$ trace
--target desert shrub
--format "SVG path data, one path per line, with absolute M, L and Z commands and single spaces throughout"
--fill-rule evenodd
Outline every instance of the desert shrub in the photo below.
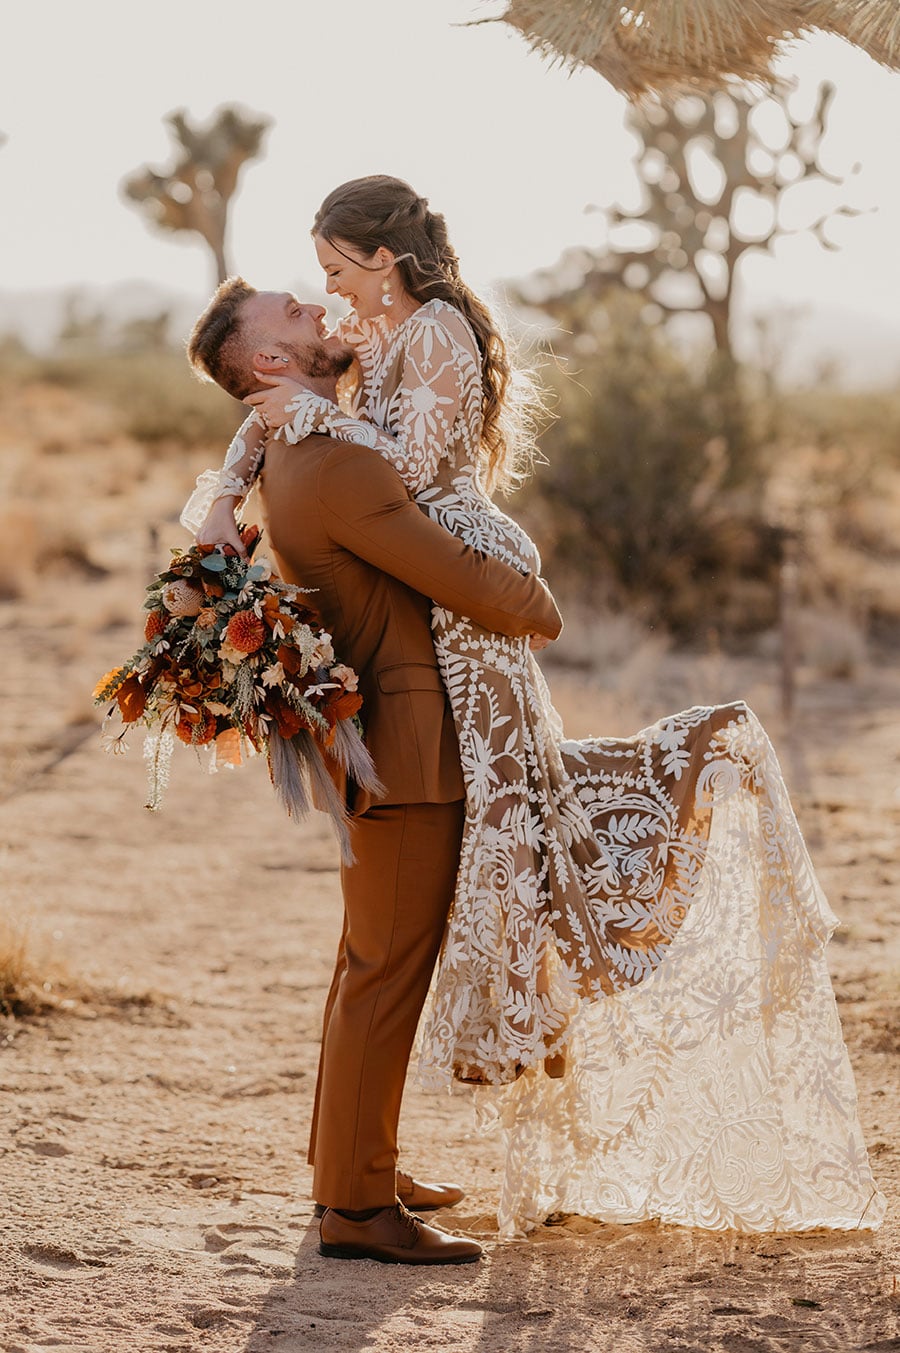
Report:
M 813 615 L 839 618 L 843 639 L 835 641 L 831 623 L 815 627 L 837 655 L 829 665 L 846 668 L 858 666 L 867 639 L 896 651 L 900 640 L 900 389 L 843 392 L 823 385 L 809 390 L 788 392 L 781 397 L 779 427 L 768 492 L 769 500 L 796 533 L 800 548 L 799 598 Z M 840 656 L 845 650 L 853 656 L 853 662 Z
M 29 950 L 28 938 L 24 930 L 4 921 L 0 925 L 0 1014 L 17 1016 L 34 1014 L 46 1008 L 53 983 L 44 979 L 39 971 Z
M 20 337 L 12 333 L 0 333 L 0 389 L 12 388 L 24 379 L 31 378 L 35 367 L 36 359 Z
M 107 404 L 117 413 L 120 430 L 139 441 L 156 445 L 191 446 L 207 442 L 226 446 L 248 410 L 216 387 L 196 380 L 182 351 L 174 349 L 136 351 L 97 348 L 92 350 L 62 351 L 42 359 L 34 358 L 30 376 L 35 379 L 78 390 Z
M 739 371 L 721 359 L 691 358 L 674 348 L 659 330 L 644 323 L 637 307 L 625 300 L 605 313 L 604 323 L 554 345 L 565 360 L 550 372 L 558 418 L 542 437 L 544 460 L 522 502 L 549 564 L 586 599 L 602 596 L 605 603 L 626 608 L 686 639 L 713 626 L 728 634 L 746 633 L 772 624 L 777 609 L 777 538 L 763 515 L 764 458 L 741 392 Z
M 779 397 L 779 422 L 781 439 L 793 445 L 813 445 L 821 449 L 843 446 L 852 449 L 853 473 L 844 475 L 843 486 L 850 489 L 854 483 L 864 486 L 873 469 L 880 467 L 900 469 L 900 387 L 849 391 L 820 384 L 806 390 L 786 392 Z

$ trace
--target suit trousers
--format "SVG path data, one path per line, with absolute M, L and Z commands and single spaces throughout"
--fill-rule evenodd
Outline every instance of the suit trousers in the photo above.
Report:
M 353 821 L 354 865 L 342 868 L 344 927 L 326 1007 L 309 1154 L 314 1170 L 314 1198 L 326 1206 L 352 1210 L 391 1205 L 396 1199 L 397 1132 L 404 1082 L 420 1015 L 427 994 L 455 890 L 464 815 L 464 803 L 377 805 Z

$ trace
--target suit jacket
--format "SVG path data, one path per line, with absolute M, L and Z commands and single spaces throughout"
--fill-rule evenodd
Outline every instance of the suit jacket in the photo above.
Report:
M 483 627 L 514 637 L 538 633 L 554 639 L 563 627 L 556 605 L 542 581 L 472 549 L 430 520 L 416 505 L 396 471 L 376 451 L 315 434 L 293 447 L 274 441 L 267 446 L 261 489 L 272 546 L 286 580 L 314 591 L 308 599 L 333 637 L 336 654 L 359 673 L 367 745 L 386 791 L 381 803 L 449 802 L 465 796 L 457 738 L 431 635 L 430 602 L 468 617 Z M 372 797 L 351 787 L 347 802 L 354 815 L 367 811 Z

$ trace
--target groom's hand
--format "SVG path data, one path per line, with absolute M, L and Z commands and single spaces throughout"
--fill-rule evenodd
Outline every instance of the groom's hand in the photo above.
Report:
M 285 376 L 277 376 L 254 370 L 254 376 L 261 386 L 267 386 L 272 388 L 258 390 L 245 397 L 244 403 L 254 408 L 266 427 L 273 430 L 280 428 L 291 421 L 291 415 L 286 408 L 297 393 L 308 388 L 293 378 Z

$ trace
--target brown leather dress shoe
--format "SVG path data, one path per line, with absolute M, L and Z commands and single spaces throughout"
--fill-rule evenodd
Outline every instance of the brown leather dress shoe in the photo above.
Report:
M 422 1183 L 413 1179 L 410 1175 L 398 1171 L 396 1178 L 397 1197 L 402 1204 L 411 1211 L 415 1213 L 433 1211 L 454 1206 L 464 1198 L 464 1191 L 455 1185 L 444 1183 L 434 1184 Z M 327 1209 L 323 1204 L 316 1203 L 314 1207 L 314 1217 L 321 1218 Z
M 355 1221 L 327 1208 L 321 1221 L 319 1251 L 323 1256 L 346 1259 L 372 1259 L 380 1262 L 417 1265 L 456 1264 L 475 1262 L 483 1255 L 482 1247 L 475 1242 L 453 1236 L 425 1223 L 410 1213 L 401 1203 L 378 1210 L 369 1220 Z
M 446 1183 L 424 1183 L 417 1181 L 407 1174 L 398 1171 L 396 1177 L 397 1196 L 400 1202 L 412 1212 L 427 1212 L 455 1206 L 465 1197 L 464 1192 L 457 1185 Z

